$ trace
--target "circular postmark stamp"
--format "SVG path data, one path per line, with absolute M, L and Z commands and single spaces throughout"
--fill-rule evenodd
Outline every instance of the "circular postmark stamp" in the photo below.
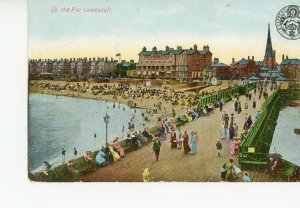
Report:
M 275 22 L 276 28 L 280 35 L 285 38 L 291 40 L 295 40 L 300 38 L 300 6 L 296 5 L 290 5 L 281 9 L 278 13 L 276 17 Z

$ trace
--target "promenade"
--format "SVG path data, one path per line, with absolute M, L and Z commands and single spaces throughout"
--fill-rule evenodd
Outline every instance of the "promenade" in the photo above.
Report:
M 97 169 L 96 171 L 80 177 L 80 181 L 104 181 L 111 182 L 115 181 L 124 182 L 138 182 L 142 181 L 142 173 L 145 168 L 149 168 L 151 181 L 170 181 L 205 182 L 216 182 L 220 181 L 220 171 L 221 167 L 224 163 L 228 163 L 229 159 L 233 158 L 235 163 L 237 163 L 237 156 L 231 156 L 229 152 L 230 150 L 230 140 L 228 139 L 221 141 L 223 147 L 220 159 L 217 156 L 215 143 L 220 139 L 220 129 L 222 122 L 222 113 L 218 108 L 208 117 L 202 117 L 181 127 L 182 131 L 186 131 L 190 134 L 192 130 L 197 130 L 200 140 L 197 144 L 198 146 L 198 155 L 184 154 L 182 149 L 171 149 L 169 141 L 170 134 L 167 140 L 162 142 L 162 144 L 159 161 L 156 163 L 151 143 L 144 147 L 125 156 L 125 158 L 106 167 Z M 254 122 L 256 112 L 261 106 L 264 101 L 264 98 L 259 99 L 252 89 L 252 97 L 251 101 L 247 101 L 246 96 L 240 96 L 240 100 L 242 105 L 242 111 L 240 115 L 234 112 L 234 101 L 226 102 L 223 108 L 228 114 L 234 113 L 235 121 L 239 128 L 239 136 L 242 131 L 245 117 L 251 115 Z M 268 175 L 261 173 L 256 173 L 250 172 L 250 177 L 253 175 L 252 181 L 280 181 L 280 179 L 271 179 Z M 252 108 L 252 102 L 254 98 L 256 101 L 256 109 Z M 248 102 L 249 109 L 244 109 L 245 102 Z M 272 92 L 268 89 L 269 96 Z M 237 181 L 241 181 L 240 177 Z

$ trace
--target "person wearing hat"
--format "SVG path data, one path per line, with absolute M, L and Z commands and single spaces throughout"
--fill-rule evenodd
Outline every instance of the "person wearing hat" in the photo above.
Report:
M 251 182 L 249 174 L 246 170 L 243 175 L 243 182 Z
M 222 145 L 220 141 L 219 140 L 216 144 L 217 153 L 219 158 L 220 158 L 221 151 L 222 149 Z
M 161 144 L 161 143 L 158 138 L 159 137 L 156 137 L 154 142 L 153 145 L 153 152 L 155 153 L 156 161 L 158 161 L 159 157 L 160 150 Z
M 197 154 L 197 143 L 199 140 L 198 135 L 197 137 L 197 133 L 196 131 L 192 131 L 191 133 L 190 144 L 191 148 L 191 152 L 193 155 Z
M 184 131 L 183 137 L 183 141 L 184 153 L 187 153 L 191 151 L 191 149 L 189 145 L 189 138 L 187 132 L 188 131 Z
M 171 145 L 171 149 L 176 149 L 177 148 L 176 133 L 174 130 L 175 129 L 172 129 L 171 136 L 171 140 L 170 141 Z

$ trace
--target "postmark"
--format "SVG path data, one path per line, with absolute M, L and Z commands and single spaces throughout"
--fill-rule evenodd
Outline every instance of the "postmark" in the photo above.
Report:
M 281 9 L 278 13 L 276 17 L 275 24 L 277 30 L 281 36 L 287 39 L 291 40 L 295 40 L 300 38 L 300 6 L 296 5 L 290 5 Z

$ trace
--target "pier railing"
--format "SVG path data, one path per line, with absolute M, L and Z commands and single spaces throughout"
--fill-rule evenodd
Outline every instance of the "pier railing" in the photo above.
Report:
M 242 169 L 259 170 L 263 170 L 265 169 L 273 136 L 277 122 L 278 114 L 279 116 L 280 106 L 279 102 L 280 94 L 280 88 L 277 88 L 273 93 L 264 103 L 262 107 L 262 112 L 260 116 L 249 130 L 247 135 L 240 145 L 239 158 L 239 162 L 241 165 Z
M 198 108 L 202 108 L 206 106 L 206 105 L 210 103 L 214 103 L 218 100 L 223 99 L 225 103 L 233 99 L 234 96 L 238 95 L 242 95 L 248 92 L 256 87 L 256 83 L 251 83 L 243 86 L 239 86 L 228 89 L 221 90 L 211 95 L 209 95 L 203 98 L 199 99 L 198 104 Z
M 288 105 L 288 103 L 294 99 L 299 99 L 300 91 L 299 86 L 295 85 L 287 89 L 282 89 L 281 90 L 279 86 L 272 95 L 266 100 L 262 106 L 263 111 L 258 120 L 253 124 L 245 138 L 240 145 L 239 154 L 239 162 L 241 165 L 242 169 L 255 170 L 265 170 L 267 162 L 269 155 L 270 148 L 272 141 L 280 110 L 284 107 Z M 283 159 L 284 166 L 280 173 L 282 175 L 286 176 L 290 176 L 296 165 L 293 164 Z

